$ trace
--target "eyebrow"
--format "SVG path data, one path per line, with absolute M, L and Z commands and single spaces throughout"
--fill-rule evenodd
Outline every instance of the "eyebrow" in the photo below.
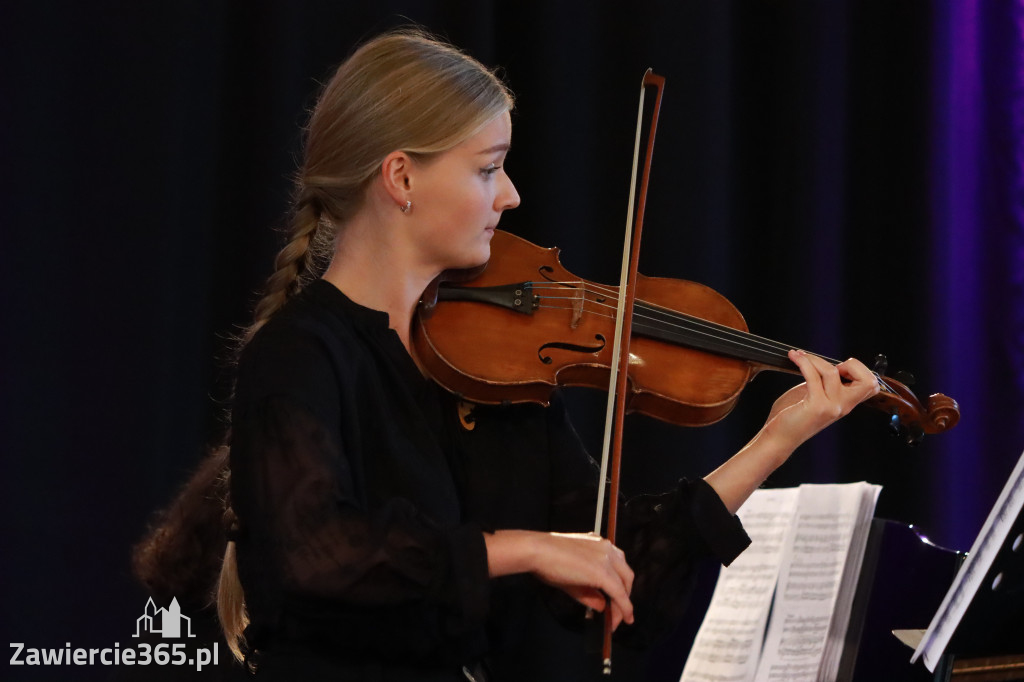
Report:
M 477 152 L 481 155 L 485 154 L 489 154 L 501 151 L 505 151 L 507 152 L 510 148 L 510 143 L 504 142 Z

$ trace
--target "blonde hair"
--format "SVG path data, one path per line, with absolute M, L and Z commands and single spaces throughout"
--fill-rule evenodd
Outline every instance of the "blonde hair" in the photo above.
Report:
M 326 85 L 312 113 L 307 127 L 303 164 L 296 179 L 288 242 L 278 255 L 246 340 L 292 295 L 323 272 L 332 250 L 336 226 L 343 226 L 360 208 L 370 182 L 378 175 L 385 155 L 400 149 L 415 157 L 426 157 L 449 150 L 484 127 L 494 117 L 512 108 L 513 97 L 504 84 L 478 61 L 420 31 L 405 30 L 381 36 L 361 46 L 340 67 Z
M 512 108 L 514 98 L 506 87 L 490 70 L 454 47 L 417 30 L 403 30 L 379 36 L 358 48 L 338 69 L 322 91 L 306 130 L 304 159 L 295 181 L 292 213 L 288 227 L 288 241 L 275 258 L 275 270 L 267 281 L 262 299 L 256 305 L 253 322 L 244 335 L 243 347 L 287 300 L 323 272 L 333 250 L 336 226 L 342 226 L 360 209 L 370 183 L 378 175 L 383 158 L 396 149 L 421 158 L 445 152 L 476 133 L 497 116 Z M 218 614 L 230 648 L 237 658 L 242 659 L 240 644 L 248 619 L 238 576 L 234 542 L 227 543 L 218 586 Z

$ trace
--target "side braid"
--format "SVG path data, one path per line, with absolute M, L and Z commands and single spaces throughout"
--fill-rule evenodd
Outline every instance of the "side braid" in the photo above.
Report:
M 313 189 L 303 188 L 300 193 L 292 216 L 289 222 L 290 239 L 275 257 L 275 271 L 268 277 L 263 296 L 255 307 L 253 323 L 247 330 L 243 339 L 243 347 L 253 336 L 288 299 L 296 293 L 311 280 L 321 255 L 316 252 L 325 239 L 317 234 L 324 224 L 321 220 L 320 204 Z
M 217 596 L 216 601 L 218 617 L 230 651 L 238 661 L 245 662 L 244 650 L 246 643 L 244 632 L 250 621 L 245 602 L 245 598 L 238 572 L 236 536 L 238 529 L 237 518 L 228 500 L 224 510 L 223 521 L 228 534 L 217 586 Z M 230 474 L 225 471 L 225 478 Z
M 275 271 L 268 279 L 263 296 L 255 308 L 254 321 L 246 331 L 238 350 L 244 348 L 263 325 L 296 293 L 313 277 L 320 261 L 319 252 L 323 243 L 330 240 L 324 233 L 329 222 L 321 221 L 319 203 L 313 190 L 305 188 L 299 193 L 289 225 L 290 239 L 275 257 Z M 245 630 L 250 621 L 238 572 L 234 535 L 237 531 L 237 518 L 227 497 L 224 508 L 224 526 L 229 529 L 217 587 L 217 608 L 221 626 L 231 652 L 237 660 L 244 662 Z M 225 467 L 223 474 L 225 482 L 224 489 L 228 489 L 229 469 Z

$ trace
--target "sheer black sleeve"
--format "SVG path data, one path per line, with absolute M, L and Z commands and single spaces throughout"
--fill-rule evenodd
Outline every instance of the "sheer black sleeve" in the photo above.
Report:
M 402 497 L 380 498 L 366 487 L 359 458 L 375 454 L 345 451 L 338 415 L 344 414 L 343 395 L 331 364 L 325 361 L 316 344 L 296 340 L 287 353 L 264 353 L 244 368 L 261 379 L 241 386 L 233 420 L 232 455 L 232 502 L 240 523 L 239 557 L 240 571 L 254 625 L 252 634 L 259 644 L 261 632 L 271 629 L 291 640 L 334 642 L 361 654 L 416 658 L 462 647 L 482 626 L 489 598 L 486 552 L 481 529 L 467 525 L 444 526 L 423 514 L 413 501 Z
M 685 480 L 679 481 L 673 490 L 659 495 L 644 495 L 620 502 L 619 526 L 616 540 L 636 574 L 631 597 L 635 608 L 636 626 L 622 628 L 624 636 L 639 642 L 647 641 L 678 620 L 689 600 L 697 562 L 710 558 L 728 566 L 749 544 L 750 540 L 737 517 L 730 514 L 714 490 L 703 479 Z M 592 530 L 596 500 L 597 466 L 587 454 L 566 415 L 561 401 L 553 401 L 548 419 L 553 475 L 553 498 L 552 517 L 555 530 Z
M 702 479 L 688 480 L 682 479 L 673 491 L 658 495 L 641 496 L 629 500 L 622 511 L 618 542 L 636 573 L 631 597 L 635 608 L 635 626 L 623 628 L 623 636 L 640 643 L 648 642 L 676 622 L 687 606 L 693 587 L 697 562 L 709 558 L 728 566 L 749 544 L 750 540 L 737 517 L 730 514 L 714 490 Z

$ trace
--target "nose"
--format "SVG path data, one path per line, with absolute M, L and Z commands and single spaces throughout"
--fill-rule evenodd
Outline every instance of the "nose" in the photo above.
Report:
M 507 174 L 503 174 L 503 185 L 501 190 L 496 197 L 496 210 L 503 211 L 517 207 L 520 203 L 520 197 L 513 183 Z

